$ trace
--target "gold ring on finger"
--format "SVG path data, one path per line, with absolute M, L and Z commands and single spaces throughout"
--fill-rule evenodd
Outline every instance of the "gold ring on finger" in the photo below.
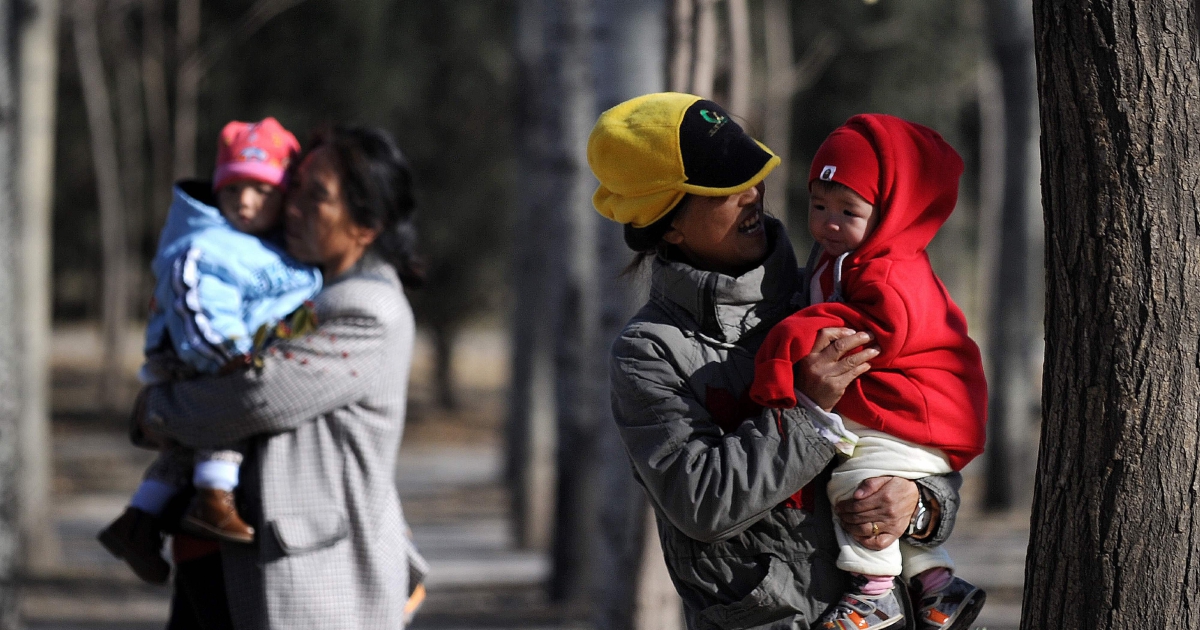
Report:
M 879 528 L 877 523 L 876 522 L 872 522 L 872 536 L 876 536 L 879 532 Z

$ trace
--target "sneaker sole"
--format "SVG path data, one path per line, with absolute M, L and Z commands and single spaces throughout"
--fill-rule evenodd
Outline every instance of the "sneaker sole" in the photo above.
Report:
M 976 589 L 973 593 L 970 594 L 955 613 L 955 615 L 949 619 L 947 624 L 943 630 L 967 630 L 968 626 L 975 620 L 981 611 L 986 599 L 986 592 L 980 589 Z
M 240 544 L 248 544 L 253 543 L 254 539 L 253 535 L 247 536 L 234 535 L 214 527 L 204 522 L 189 516 L 184 518 L 180 523 L 181 529 L 187 533 L 202 538 Z

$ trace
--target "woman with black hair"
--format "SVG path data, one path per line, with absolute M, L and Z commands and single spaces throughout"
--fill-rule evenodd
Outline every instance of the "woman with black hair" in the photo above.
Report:
M 324 286 L 307 313 L 292 321 L 315 320 L 315 329 L 296 328 L 258 355 L 247 369 L 216 377 L 149 387 L 143 394 L 140 418 L 145 432 L 194 447 L 249 441 L 239 492 L 239 511 L 259 532 L 254 545 L 222 545 L 220 553 L 180 563 L 170 628 L 231 627 L 242 629 L 402 628 L 412 565 L 424 565 L 410 543 L 394 481 L 395 460 L 401 439 L 415 322 L 403 289 L 421 283 L 421 268 L 414 251 L 412 172 L 390 135 L 379 129 L 336 127 L 319 133 L 297 161 L 287 202 L 286 243 L 291 255 L 322 270 Z

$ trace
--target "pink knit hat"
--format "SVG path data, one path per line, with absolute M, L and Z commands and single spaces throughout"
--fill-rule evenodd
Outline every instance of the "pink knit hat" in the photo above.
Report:
M 235 180 L 248 179 L 279 186 L 283 183 L 287 167 L 293 155 L 301 148 L 295 136 L 271 116 L 259 122 L 251 123 L 235 121 L 228 123 L 223 129 L 219 137 L 216 167 L 213 177 L 214 189 L 218 190 Z

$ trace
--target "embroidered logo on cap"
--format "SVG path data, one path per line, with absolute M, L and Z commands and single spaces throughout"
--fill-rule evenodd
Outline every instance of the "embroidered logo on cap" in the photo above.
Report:
M 837 169 L 836 166 L 828 165 L 823 168 L 818 179 L 826 181 L 831 181 L 835 174 Z
M 714 135 L 722 127 L 728 122 L 728 118 L 722 114 L 705 109 L 701 109 L 699 113 L 704 120 L 714 125 L 709 132 L 710 137 Z

